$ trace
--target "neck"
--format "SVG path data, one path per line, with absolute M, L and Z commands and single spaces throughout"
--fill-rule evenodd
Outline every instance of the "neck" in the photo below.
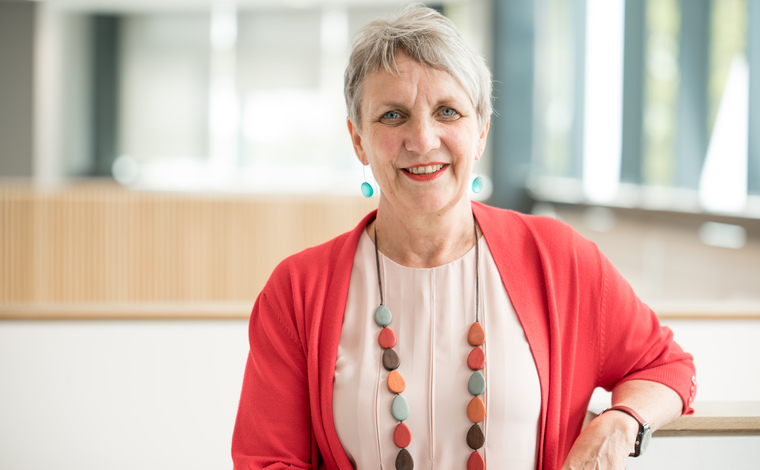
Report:
M 374 241 L 374 230 L 377 229 L 377 236 L 380 241 L 378 247 L 383 254 L 395 262 L 407 267 L 424 268 L 436 267 L 458 259 L 474 246 L 476 238 L 473 228 L 473 217 L 470 201 L 465 199 L 460 203 L 445 211 L 433 214 L 415 215 L 401 214 L 382 201 L 379 205 L 376 219 L 367 226 L 367 232 Z

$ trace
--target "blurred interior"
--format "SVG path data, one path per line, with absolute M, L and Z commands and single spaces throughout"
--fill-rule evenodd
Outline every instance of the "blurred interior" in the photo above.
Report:
M 247 347 L 245 318 L 274 266 L 286 256 L 352 228 L 378 201 L 361 197 L 359 186 L 365 177 L 347 136 L 342 83 L 353 34 L 370 19 L 389 15 L 408 2 L 372 0 L 158 0 L 0 0 L 0 378 L 0 443 L 0 468 L 136 468 L 229 468 L 228 446 Z M 697 361 L 701 400 L 747 402 L 760 397 L 760 74 L 760 4 L 752 0 L 453 0 L 427 3 L 452 19 L 469 45 L 487 59 L 494 76 L 495 111 L 485 157 L 475 169 L 486 181 L 484 192 L 471 197 L 499 207 L 560 218 L 596 242 Z M 737 459 L 725 468 L 748 468 L 760 459 L 759 437 L 697 442 L 707 460 L 729 453 Z M 682 451 L 663 443 L 658 458 L 628 468 L 672 468 Z M 51 452 L 29 457 L 41 441 Z

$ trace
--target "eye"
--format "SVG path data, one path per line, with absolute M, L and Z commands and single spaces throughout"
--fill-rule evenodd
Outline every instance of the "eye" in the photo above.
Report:
M 441 116 L 445 117 L 446 118 L 454 118 L 459 117 L 459 113 L 453 108 L 449 107 L 443 107 L 440 112 Z
M 394 120 L 400 118 L 400 114 L 398 112 L 394 111 L 390 111 L 383 114 L 382 119 L 387 120 Z

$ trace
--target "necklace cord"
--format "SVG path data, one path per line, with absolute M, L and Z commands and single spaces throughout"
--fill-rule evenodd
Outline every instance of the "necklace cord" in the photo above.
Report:
M 479 323 L 479 248 L 477 228 L 477 222 L 473 213 L 473 224 L 475 240 L 475 258 L 476 256 L 475 265 L 476 269 L 475 286 L 475 321 Z M 384 299 L 381 276 L 379 258 L 379 253 L 377 232 L 376 223 L 373 228 L 374 232 L 374 243 L 376 262 L 376 266 L 378 278 L 378 283 L 380 298 L 380 304 L 384 306 Z
M 378 242 L 376 225 L 376 221 L 373 228 L 374 229 L 375 247 L 376 265 L 378 278 L 378 282 L 380 298 L 380 305 L 384 305 L 384 301 L 380 269 L 379 257 Z
M 477 229 L 477 222 L 473 213 L 474 230 L 475 238 L 475 254 L 476 258 L 475 263 L 476 270 L 475 287 L 475 321 L 479 323 L 479 245 Z

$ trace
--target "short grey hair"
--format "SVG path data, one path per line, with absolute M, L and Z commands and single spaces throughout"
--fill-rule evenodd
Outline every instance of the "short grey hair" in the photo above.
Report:
M 491 73 L 483 58 L 470 50 L 465 44 L 453 23 L 437 11 L 421 5 L 413 5 L 404 9 L 395 17 L 388 20 L 376 20 L 367 24 L 357 35 L 344 77 L 344 91 L 349 118 L 357 128 L 361 128 L 361 108 L 363 85 L 367 75 L 382 68 L 390 73 L 399 73 L 395 59 L 397 52 L 401 50 L 421 65 L 447 72 L 460 83 L 469 96 L 476 111 L 480 128 L 484 127 L 492 112 L 492 84 Z

